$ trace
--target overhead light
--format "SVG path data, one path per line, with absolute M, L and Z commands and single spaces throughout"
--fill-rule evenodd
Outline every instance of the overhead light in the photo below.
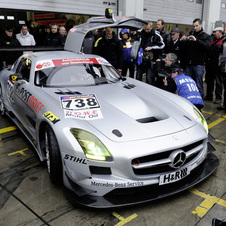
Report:
M 0 15 L 0 20 L 4 20 L 6 18 L 2 15 Z
M 14 16 L 7 16 L 7 20 L 14 20 Z

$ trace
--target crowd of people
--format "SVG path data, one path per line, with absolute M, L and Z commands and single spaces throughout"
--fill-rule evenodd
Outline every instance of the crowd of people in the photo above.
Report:
M 193 28 L 188 35 L 184 35 L 176 26 L 170 32 L 166 32 L 164 20 L 161 19 L 157 20 L 155 29 L 152 22 L 148 22 L 141 31 L 130 28 L 122 28 L 118 35 L 113 28 L 99 29 L 93 32 L 89 32 L 85 37 L 81 51 L 90 54 L 96 54 L 101 56 L 108 60 L 117 70 L 123 76 L 128 76 L 141 81 L 145 81 L 149 84 L 183 96 L 194 104 L 201 110 L 204 104 L 203 100 L 212 101 L 219 105 L 218 110 L 225 110 L 226 102 L 225 92 L 226 84 L 226 76 L 221 68 L 222 62 L 219 60 L 223 54 L 223 45 L 226 39 L 223 28 L 217 26 L 213 31 L 212 35 L 207 34 L 203 29 L 201 20 L 198 18 L 193 21 Z M 14 35 L 14 30 L 10 27 L 6 27 L 4 33 L 0 38 L 0 47 L 43 46 L 64 46 L 66 40 L 67 32 L 66 27 L 51 23 L 50 32 L 41 31 L 38 36 L 29 32 L 28 26 L 24 24 L 21 27 L 20 33 Z M 12 52 L 5 54 L 0 54 L 1 67 L 12 64 L 18 56 Z M 131 52 L 135 43 L 139 43 L 136 58 L 132 57 Z M 204 89 L 204 77 L 207 86 L 206 95 Z

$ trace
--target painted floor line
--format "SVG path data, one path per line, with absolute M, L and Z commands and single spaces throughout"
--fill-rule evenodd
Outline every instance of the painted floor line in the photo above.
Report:
M 136 213 L 126 218 L 123 217 L 118 214 L 119 213 L 114 212 L 112 213 L 113 215 L 114 216 L 120 220 L 121 221 L 114 226 L 121 226 L 129 222 L 138 216 Z
M 15 126 L 11 126 L 9 127 L 5 127 L 7 128 L 0 129 L 0 134 L 12 131 L 17 129 L 17 127 Z
M 197 214 L 199 217 L 203 217 L 212 207 L 215 203 L 216 204 L 220 205 L 226 208 L 226 201 L 217 197 L 206 194 L 197 190 L 197 189 L 192 188 L 188 190 L 194 194 L 203 198 L 204 198 L 204 201 L 198 206 L 196 208 L 193 212 L 193 214 Z
M 218 119 L 213 122 L 209 124 L 208 123 L 208 127 L 209 129 L 215 126 L 225 120 L 225 118 L 220 118 Z

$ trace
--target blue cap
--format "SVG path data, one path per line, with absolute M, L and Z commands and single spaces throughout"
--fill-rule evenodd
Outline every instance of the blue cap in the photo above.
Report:
M 125 33 L 129 34 L 129 33 L 128 29 L 124 28 L 120 31 L 120 34 L 125 34 Z

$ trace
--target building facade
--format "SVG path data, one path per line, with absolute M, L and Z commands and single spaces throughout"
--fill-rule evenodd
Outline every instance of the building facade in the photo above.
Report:
M 0 0 L 0 27 L 7 25 L 16 27 L 29 21 L 31 21 L 39 25 L 47 26 L 54 21 L 61 25 L 65 25 L 69 24 L 68 27 L 85 22 L 90 17 L 103 15 L 105 8 L 109 8 L 113 9 L 115 15 L 134 16 L 154 22 L 158 19 L 163 19 L 166 23 L 166 29 L 169 30 L 173 27 L 177 26 L 186 33 L 189 32 L 192 22 L 195 18 L 201 18 L 203 21 L 204 28 L 206 32 L 211 33 L 216 23 L 220 24 L 226 21 L 226 0 L 112 0 L 108 1 L 98 0 L 63 0 L 65 1 L 57 0 L 52 1 L 46 0 L 28 0 L 30 1 L 14 0 L 8 1 Z

